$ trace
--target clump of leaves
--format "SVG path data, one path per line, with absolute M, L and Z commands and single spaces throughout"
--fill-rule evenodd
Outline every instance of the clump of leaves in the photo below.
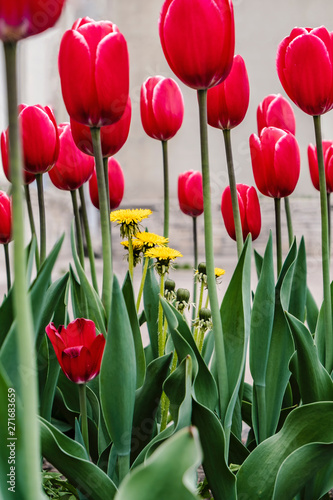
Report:
M 43 471 L 43 488 L 45 493 L 50 499 L 73 500 L 78 500 L 79 498 L 78 493 L 75 487 L 69 483 L 67 479 L 57 472 Z

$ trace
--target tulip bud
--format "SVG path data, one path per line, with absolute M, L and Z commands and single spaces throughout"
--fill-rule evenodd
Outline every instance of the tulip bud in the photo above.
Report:
M 254 177 L 257 187 L 261 193 L 267 196 L 278 198 L 289 196 L 295 189 L 300 173 L 300 154 L 297 141 L 292 133 L 273 127 L 264 128 L 258 138 L 254 133 L 250 137 L 250 150 Z
M 150 137 L 162 141 L 166 141 L 172 138 L 177 132 L 181 126 L 183 120 L 184 110 L 184 105 L 181 91 L 177 83 L 170 78 L 165 78 L 160 76 L 156 76 L 147 79 L 142 85 L 141 89 L 140 102 L 141 119 L 144 130 Z
M 188 86 L 194 89 L 205 89 L 213 86 L 224 80 L 229 73 L 232 65 L 235 39 L 234 30 L 234 15 L 231 0 L 221 0 L 217 2 L 213 0 L 165 0 L 160 14 L 159 25 L 159 33 L 163 52 L 170 67 L 179 79 Z
M 93 158 L 82 153 L 76 146 L 73 139 L 69 123 L 64 123 L 59 125 L 59 134 L 60 146 L 58 159 L 54 167 L 49 172 L 49 176 L 52 182 L 58 189 L 70 191 L 77 189 L 85 183 L 91 177 L 94 167 L 94 160 Z
M 4 192 L 0 190 L 0 244 L 7 244 L 11 241 L 12 237 L 12 215 L 11 198 Z
M 258 134 L 260 134 L 264 127 L 276 127 L 290 132 L 295 135 L 296 124 L 293 109 L 287 100 L 281 94 L 271 94 L 266 97 L 259 105 L 257 109 L 257 116 Z
M 257 193 L 254 187 L 250 187 L 243 184 L 237 184 L 236 186 L 242 229 L 244 241 L 250 232 L 253 240 L 254 240 L 259 236 L 261 228 L 261 218 L 260 207 Z M 221 208 L 222 215 L 226 229 L 230 237 L 236 241 L 236 237 L 232 205 L 231 195 L 229 186 L 227 186 L 222 195 Z
M 184 214 L 189 215 L 193 217 L 197 217 L 203 213 L 203 199 L 202 176 L 200 172 L 192 171 L 188 171 L 179 175 L 178 180 L 178 196 L 179 204 L 180 208 Z
M 291 31 L 290 35 L 283 39 L 278 48 L 276 63 L 278 75 L 281 83 L 284 89 L 292 101 L 303 111 L 308 114 L 313 116 L 320 115 L 325 113 L 333 108 L 333 65 L 332 34 L 323 26 L 314 29 L 308 28 L 295 28 Z
M 108 160 L 108 168 L 109 190 L 109 196 L 110 210 L 117 208 L 120 204 L 122 200 L 124 192 L 124 179 L 123 172 L 119 163 L 112 156 Z M 99 210 L 99 204 L 98 187 L 96 171 L 94 168 L 91 178 L 89 180 L 89 192 L 91 200 L 94 206 Z
M 327 193 L 333 192 L 333 141 L 322 141 L 323 148 L 324 164 L 325 171 L 326 185 L 326 189 Z M 311 144 L 308 147 L 308 159 L 311 179 L 315 189 L 320 190 L 319 185 L 319 175 L 317 153 L 317 147 Z
M 240 124 L 243 120 L 247 111 L 249 103 L 249 82 L 246 67 L 243 58 L 239 55 L 234 55 L 233 64 L 230 72 L 226 79 L 221 83 L 209 89 L 207 93 L 207 112 L 208 124 L 216 128 L 223 129 L 231 129 Z

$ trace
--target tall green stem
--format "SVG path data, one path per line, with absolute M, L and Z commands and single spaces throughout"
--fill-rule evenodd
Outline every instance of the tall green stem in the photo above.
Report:
M 281 227 L 281 199 L 279 198 L 274 198 L 275 214 L 276 236 L 276 243 L 277 265 L 277 276 L 279 276 L 282 266 L 282 248 Z
M 288 232 L 288 236 L 289 248 L 292 244 L 293 240 L 294 237 L 293 232 L 292 220 L 290 207 L 289 198 L 290 197 L 285 197 L 284 200 L 285 210 L 286 214 L 287 226 Z
M 24 186 L 25 191 L 25 195 L 28 214 L 29 221 L 31 232 L 32 238 L 36 238 L 36 232 L 34 218 L 32 207 L 29 184 Z M 40 263 L 38 246 L 36 245 L 35 255 L 36 265 L 37 271 L 38 271 L 40 267 Z
M 202 172 L 204 207 L 204 224 L 205 246 L 207 280 L 208 290 L 210 298 L 213 327 L 215 343 L 215 348 L 217 372 L 217 379 L 219 392 L 220 414 L 223 423 L 229 399 L 228 375 L 227 371 L 225 350 L 219 306 L 216 286 L 214 266 L 213 233 L 213 229 L 211 203 L 210 180 L 208 148 L 207 125 L 207 90 L 198 90 L 199 113 L 200 119 L 200 132 L 201 152 Z
M 8 244 L 4 244 L 5 262 L 6 268 L 7 286 L 7 291 L 8 293 L 11 287 L 11 275 L 10 266 L 9 251 Z
M 330 198 L 330 194 L 328 191 L 327 196 L 327 201 L 328 219 L 328 232 L 329 246 L 329 250 L 331 247 L 331 213 Z
M 158 318 L 158 349 L 159 357 L 162 357 L 164 354 L 165 344 L 163 332 L 163 309 L 161 301 L 159 301 Z M 165 276 L 163 273 L 160 277 L 160 296 L 163 297 L 164 295 L 164 286 Z
M 78 250 L 78 254 L 81 266 L 82 266 L 84 270 L 84 251 L 82 233 L 81 222 L 79 210 L 77 201 L 76 190 L 72 190 L 71 192 L 70 190 L 71 196 L 75 223 L 76 233 L 76 238 Z
M 128 253 L 129 251 L 128 257 L 129 273 L 133 281 L 134 258 L 133 251 L 133 245 L 132 238 L 130 235 L 128 238 Z
M 168 141 L 162 141 L 163 162 L 164 184 L 164 237 L 168 239 L 169 231 L 169 184 L 168 161 Z
M 79 193 L 82 213 L 82 218 L 85 236 L 86 241 L 91 273 L 92 282 L 93 286 L 98 294 L 98 285 L 95 264 L 95 260 L 93 248 L 92 243 L 90 230 L 85 200 L 84 187 L 82 186 L 78 189 Z
M 194 264 L 194 269 L 197 270 L 198 266 L 198 253 L 197 232 L 197 217 L 192 217 L 193 221 L 193 242 Z M 194 276 L 193 285 L 193 294 L 192 301 L 194 305 L 196 303 L 197 289 L 197 281 L 195 277 Z M 196 311 L 194 307 L 192 309 L 192 321 L 194 321 L 196 313 Z
M 324 164 L 322 143 L 321 124 L 320 116 L 313 116 L 315 132 L 317 152 L 319 175 L 320 196 L 321 216 L 322 255 L 323 290 L 324 304 L 325 330 L 325 367 L 329 373 L 332 371 L 333 365 L 333 349 L 332 326 L 331 298 L 330 281 L 330 255 L 328 214 L 327 205 L 326 186 L 325 169 Z
M 13 293 L 16 324 L 17 360 L 17 373 L 19 384 L 17 390 L 20 402 L 16 409 L 20 428 L 20 452 L 18 456 L 20 460 L 20 484 L 24 485 L 25 498 L 30 500 L 43 498 L 41 488 L 40 455 L 40 435 L 37 417 L 38 409 L 37 374 L 35 352 L 35 337 L 26 279 L 26 268 L 24 232 L 25 227 L 23 209 L 23 193 L 22 188 L 23 180 L 17 108 L 16 43 L 4 43 L 6 70 L 10 151 L 9 156 L 11 168 L 13 220 L 14 257 L 14 272 L 15 280 Z
M 230 133 L 230 129 L 224 129 L 223 134 L 225 146 L 228 173 L 230 190 L 234 222 L 237 247 L 237 252 L 239 258 L 243 247 L 243 235 L 240 214 L 236 184 L 235 174 L 234 169 L 232 151 Z
M 136 308 L 137 313 L 139 310 L 140 305 L 144 287 L 144 285 L 148 269 L 149 259 L 150 258 L 145 257 L 144 264 L 141 281 L 137 299 Z
M 88 424 L 87 409 L 86 388 L 86 384 L 82 383 L 84 384 L 78 384 L 79 396 L 80 411 L 81 417 L 81 429 L 83 440 L 89 457 L 89 439 Z
M 97 180 L 100 212 L 100 218 L 102 237 L 103 269 L 102 296 L 102 301 L 106 311 L 107 319 L 109 316 L 111 301 L 112 279 L 112 266 L 111 243 L 110 218 L 109 199 L 107 196 L 105 182 L 105 177 L 100 138 L 100 128 L 91 128 L 91 133 L 95 158 Z
M 39 213 L 40 225 L 40 264 L 44 264 L 43 263 L 46 257 L 46 225 L 45 206 L 44 197 L 43 178 L 43 174 L 37 174 L 36 177 L 38 196 Z

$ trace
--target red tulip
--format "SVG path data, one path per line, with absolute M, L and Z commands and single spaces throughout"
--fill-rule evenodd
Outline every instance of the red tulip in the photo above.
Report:
M 278 48 L 277 57 L 277 70 L 282 86 L 290 98 L 301 110 L 310 115 L 320 115 L 328 111 L 333 108 L 333 66 L 332 33 L 329 33 L 325 27 L 323 26 L 314 29 L 308 28 L 294 28 L 291 32 L 289 36 L 283 39 Z
M 6 130 L 1 133 L 1 153 L 3 169 L 6 177 L 9 182 L 11 182 L 10 170 L 9 161 L 9 156 L 8 137 L 9 133 L 8 128 Z M 35 180 L 35 175 L 26 171 L 27 170 L 23 170 L 23 181 L 25 185 L 29 184 Z
M 91 177 L 94 167 L 94 159 L 90 156 L 86 155 L 79 150 L 76 146 L 73 139 L 69 123 L 63 123 L 58 126 L 59 131 L 60 147 L 58 160 L 53 168 L 49 173 L 49 176 L 53 184 L 59 189 L 71 191 L 77 189 L 85 183 Z
M 101 133 L 101 137 L 102 153 L 103 157 L 110 157 L 117 153 L 125 143 L 128 137 L 131 119 L 131 102 L 129 97 L 128 99 L 127 105 L 124 113 L 120 119 L 114 124 L 101 127 L 100 131 Z M 91 135 L 90 127 L 75 121 L 72 118 L 70 121 L 73 138 L 76 145 L 83 153 L 93 156 L 94 155 Z
M 166 0 L 162 8 L 159 21 L 159 33 L 163 52 L 170 67 L 177 77 L 188 86 L 195 89 L 205 89 L 213 86 L 224 80 L 230 71 L 233 59 L 235 39 L 234 30 L 234 19 L 233 8 L 231 0 Z
M 7 244 L 11 241 L 12 237 L 12 215 L 11 198 L 4 192 L 0 190 L 0 244 Z
M 259 105 L 257 109 L 257 115 L 258 133 L 259 135 L 264 127 L 274 127 L 289 131 L 294 135 L 295 135 L 296 124 L 293 109 L 287 100 L 281 94 L 271 94 L 266 97 Z
M 253 240 L 254 240 L 259 236 L 261 228 L 261 215 L 259 202 L 257 193 L 254 187 L 250 187 L 244 184 L 236 184 L 239 208 L 243 235 L 244 241 L 250 232 Z M 221 207 L 222 215 L 226 229 L 230 237 L 236 241 L 236 237 L 230 188 L 228 185 L 222 194 Z
M 124 191 L 124 178 L 122 170 L 120 164 L 112 156 L 108 161 L 109 194 L 110 210 L 117 208 L 120 204 L 122 200 Z M 98 189 L 96 171 L 95 169 L 89 181 L 89 191 L 91 200 L 94 206 L 99 210 L 99 204 Z
M 0 39 L 5 42 L 13 42 L 42 32 L 55 24 L 61 13 L 65 0 L 50 0 L 46 1 L 32 0 L 0 0 Z
M 289 132 L 273 127 L 263 128 L 259 138 L 254 133 L 250 137 L 250 150 L 254 177 L 257 187 L 261 193 L 267 196 L 278 198 L 289 196 L 295 189 L 300 173 L 300 154 L 298 144 L 294 135 Z
M 326 187 L 327 193 L 333 192 L 333 141 L 322 141 L 323 149 L 324 162 L 326 182 Z M 310 144 L 308 147 L 308 159 L 311 179 L 315 189 L 320 190 L 319 185 L 319 174 L 318 170 L 317 149 L 314 145 Z
M 147 79 L 142 85 L 141 90 L 140 103 L 141 119 L 143 127 L 148 136 L 157 140 L 166 141 L 172 138 L 177 132 L 182 124 L 184 112 L 184 106 L 182 93 L 178 85 L 173 79 L 160 76 L 156 76 Z
M 66 31 L 61 42 L 59 54 L 59 69 L 63 98 L 69 116 L 76 121 L 92 127 L 99 127 L 117 122 L 124 113 L 128 99 L 129 89 L 129 66 L 127 46 L 126 40 L 114 23 L 107 21 L 96 22 L 87 17 L 75 22 L 71 30 Z
M 202 214 L 204 209 L 203 204 L 203 199 L 202 176 L 200 172 L 196 171 L 188 171 L 184 173 L 179 175 L 178 180 L 178 195 L 179 205 L 182 212 L 193 217 L 196 217 Z
M 209 89 L 207 95 L 207 112 L 208 124 L 216 128 L 222 129 L 231 129 L 240 124 L 243 120 L 247 111 L 249 103 L 249 82 L 246 67 L 243 58 L 239 55 L 235 55 L 233 61 L 232 69 L 226 79 L 218 85 Z
M 96 335 L 96 330 L 94 322 L 86 319 L 80 318 L 70 323 L 67 327 L 61 326 L 57 329 L 52 322 L 46 328 L 46 332 L 52 344 L 59 363 L 65 375 L 72 381 L 79 384 L 85 383 L 94 378 L 99 374 L 101 362 L 105 345 L 105 337 L 101 334 Z

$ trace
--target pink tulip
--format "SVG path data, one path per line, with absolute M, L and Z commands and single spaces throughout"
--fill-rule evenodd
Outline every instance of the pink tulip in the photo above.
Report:
M 204 209 L 203 204 L 203 197 L 202 176 L 200 172 L 191 170 L 186 172 L 179 175 L 178 180 L 178 196 L 179 204 L 180 208 L 184 214 L 194 217 L 196 217 L 202 214 Z
M 52 182 L 58 189 L 71 191 L 77 189 L 85 183 L 91 177 L 94 167 L 94 159 L 90 156 L 86 155 L 79 150 L 76 146 L 73 139 L 69 123 L 64 123 L 59 125 L 59 131 L 60 147 L 58 160 L 52 170 L 50 170 L 49 175 Z
M 213 86 L 224 80 L 230 72 L 234 53 L 234 45 L 235 41 L 233 8 L 231 0 L 166 0 L 162 7 L 159 22 L 159 31 L 162 48 L 166 59 L 171 69 L 180 80 L 188 86 L 195 89 L 205 89 Z
M 59 69 L 63 98 L 69 116 L 76 121 L 91 127 L 99 127 L 117 122 L 123 114 L 127 105 L 129 90 L 129 65 L 126 39 L 119 31 L 116 25 L 108 21 L 101 21 L 97 22 L 87 17 L 75 22 L 71 30 L 66 31 L 61 42 L 59 54 Z
M 233 64 L 230 72 L 226 79 L 218 85 L 209 89 L 207 95 L 207 108 L 208 124 L 216 128 L 222 129 L 231 129 L 240 124 L 243 120 L 247 111 L 249 103 L 249 82 L 246 67 L 243 58 L 239 55 L 234 55 Z
M 257 193 L 254 187 L 241 184 L 236 185 L 243 236 L 244 241 L 250 232 L 253 240 L 254 240 L 259 236 L 261 229 L 261 215 L 259 202 Z M 222 215 L 226 229 L 230 237 L 236 241 L 235 227 L 232 206 L 230 187 L 228 185 L 222 194 L 221 207 Z
M 177 132 L 182 124 L 184 112 L 184 105 L 181 91 L 177 83 L 173 79 L 156 76 L 147 79 L 142 85 L 141 90 L 140 103 L 141 119 L 143 127 L 148 136 L 157 140 L 166 141 L 172 138 Z
M 301 110 L 310 115 L 320 115 L 325 113 L 333 108 L 333 34 L 329 32 L 324 26 L 315 29 L 307 28 L 294 28 L 291 32 L 289 36 L 283 39 L 278 48 L 276 65 L 279 78 L 284 89 L 290 98 Z
M 327 193 L 333 192 L 333 141 L 323 141 L 323 151 L 325 172 L 326 182 L 326 187 Z M 318 170 L 317 149 L 314 145 L 310 144 L 308 147 L 308 159 L 311 179 L 315 189 L 320 190 L 319 185 L 319 174 Z
M 109 194 L 110 210 L 117 208 L 120 204 L 122 200 L 124 192 L 124 179 L 123 172 L 119 163 L 112 157 L 108 159 L 108 170 L 109 190 Z M 94 206 L 99 210 L 99 203 L 98 188 L 96 171 L 94 170 L 92 175 L 89 181 L 89 191 L 91 200 Z
M 287 100 L 281 94 L 271 94 L 266 97 L 259 105 L 257 109 L 257 117 L 258 133 L 259 135 L 264 127 L 276 127 L 290 132 L 295 135 L 296 124 L 293 109 Z
M 294 135 L 289 132 L 273 127 L 263 128 L 259 138 L 254 133 L 250 137 L 250 150 L 254 177 L 257 187 L 261 193 L 267 196 L 278 198 L 289 196 L 295 189 L 300 173 L 300 154 L 298 144 Z

